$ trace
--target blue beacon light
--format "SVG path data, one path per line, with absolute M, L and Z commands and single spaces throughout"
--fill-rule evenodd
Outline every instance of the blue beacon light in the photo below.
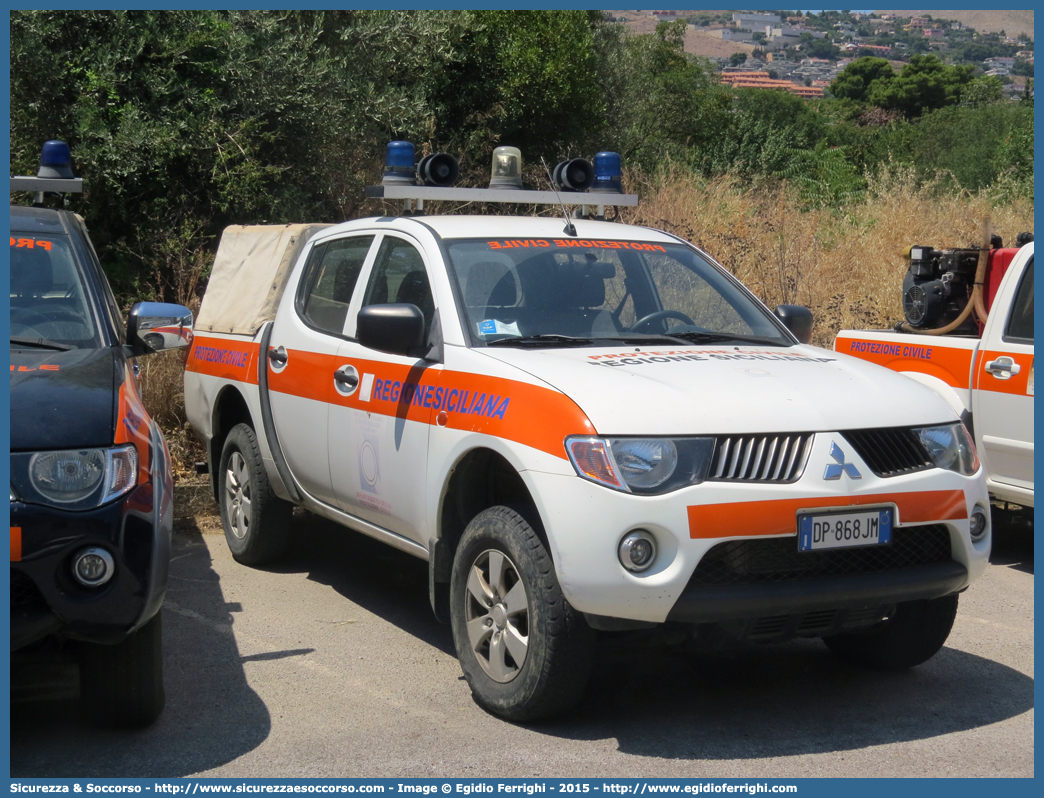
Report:
M 71 165 L 72 161 L 70 149 L 66 142 L 58 140 L 51 140 L 45 142 L 42 148 L 40 159 L 40 166 L 36 177 L 55 179 L 72 179 L 74 176 Z
M 382 185 L 415 185 L 415 170 L 414 145 L 407 141 L 392 141 L 387 144 L 386 159 L 382 181 Z
M 622 172 L 621 159 L 618 153 L 607 151 L 596 153 L 594 160 L 595 181 L 588 191 L 592 192 L 613 193 L 623 193 L 621 180 Z

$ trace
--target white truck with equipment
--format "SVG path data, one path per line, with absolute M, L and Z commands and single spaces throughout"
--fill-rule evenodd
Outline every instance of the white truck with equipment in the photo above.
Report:
M 290 511 L 295 504 L 428 561 L 430 603 L 439 618 L 450 622 L 460 664 L 478 703 L 505 718 L 527 721 L 565 712 L 579 700 L 595 657 L 595 632 L 649 628 L 662 624 L 757 642 L 816 636 L 849 662 L 876 669 L 908 668 L 926 661 L 946 642 L 962 591 L 985 569 L 990 551 L 989 496 L 973 443 L 955 410 L 934 392 L 886 369 L 809 345 L 811 313 L 793 305 L 769 310 L 709 255 L 666 232 L 600 220 L 606 206 L 634 205 L 638 198 L 620 193 L 619 157 L 609 153 L 557 167 L 553 192 L 521 189 L 518 150 L 497 148 L 491 189 L 449 188 L 456 163 L 442 154 L 422 159 L 416 184 L 412 146 L 393 141 L 383 183 L 369 193 L 404 202 L 404 215 L 366 218 L 335 225 L 238 227 L 225 230 L 197 321 L 185 376 L 186 405 L 193 428 L 204 439 L 228 545 L 238 561 L 256 565 L 280 555 L 294 535 Z M 422 205 L 430 201 L 578 205 L 581 217 L 425 216 Z
M 1003 247 L 1001 241 L 987 232 L 981 248 L 941 249 L 918 245 L 909 248 L 910 266 L 904 282 L 904 320 L 893 330 L 842 330 L 835 339 L 834 350 L 875 363 L 905 375 L 933 389 L 956 411 L 972 434 L 985 471 L 989 490 L 995 501 L 1032 509 L 1034 488 L 1034 306 L 1033 245 L 1031 233 L 1019 234 L 1016 247 Z

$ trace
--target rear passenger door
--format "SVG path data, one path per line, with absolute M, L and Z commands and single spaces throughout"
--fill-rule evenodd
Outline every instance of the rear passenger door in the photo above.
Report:
M 322 502 L 336 506 L 328 461 L 329 409 L 336 393 L 337 350 L 344 340 L 349 308 L 356 284 L 367 262 L 374 234 L 345 236 L 317 243 L 311 250 L 295 296 L 284 298 L 284 303 L 293 301 L 293 308 L 280 307 L 271 338 L 267 364 L 274 426 L 284 455 L 296 482 L 308 493 Z
M 418 358 L 385 353 L 363 347 L 355 338 L 355 314 L 364 306 L 406 302 L 420 308 L 429 331 L 435 317 L 436 306 L 426 261 L 419 243 L 402 234 L 386 233 L 374 244 L 376 254 L 364 288 L 360 285 L 346 330 L 348 339 L 338 349 L 338 366 L 349 381 L 338 386 L 330 413 L 330 464 L 334 490 L 342 510 L 425 546 L 424 500 L 429 428 L 434 413 L 432 406 L 441 367 Z

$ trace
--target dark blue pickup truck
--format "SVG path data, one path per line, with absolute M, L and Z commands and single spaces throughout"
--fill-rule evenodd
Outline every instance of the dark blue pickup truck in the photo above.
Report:
M 72 212 L 44 207 L 51 196 L 79 190 L 81 183 L 72 176 L 68 147 L 60 142 L 46 142 L 37 178 L 12 177 L 12 191 L 33 191 L 34 206 L 10 206 L 10 433 L 11 645 L 13 659 L 53 654 L 79 662 L 82 706 L 89 720 L 102 725 L 131 727 L 147 725 L 158 717 L 164 704 L 160 607 L 166 590 L 172 527 L 172 482 L 169 453 L 161 431 L 143 408 L 136 357 L 189 344 L 193 318 L 184 306 L 161 303 L 137 303 L 124 322 L 82 219 Z

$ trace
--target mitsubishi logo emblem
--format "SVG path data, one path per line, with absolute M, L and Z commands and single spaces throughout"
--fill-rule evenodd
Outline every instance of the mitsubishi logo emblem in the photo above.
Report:
M 843 472 L 853 479 L 861 479 L 861 475 L 853 464 L 845 462 L 845 457 L 844 453 L 836 443 L 832 441 L 830 455 L 837 462 L 827 464 L 824 476 L 824 480 L 839 480 Z

